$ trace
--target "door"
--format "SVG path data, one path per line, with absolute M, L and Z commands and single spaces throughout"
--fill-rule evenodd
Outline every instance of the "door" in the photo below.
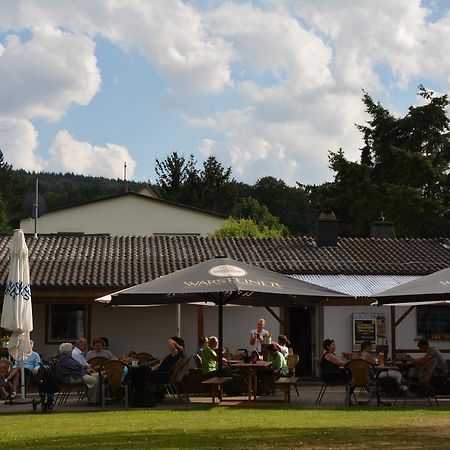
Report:
M 289 326 L 288 337 L 291 343 L 294 353 L 299 355 L 299 364 L 297 365 L 296 374 L 300 376 L 312 376 L 313 372 L 313 333 L 314 307 L 309 307 L 299 306 L 289 308 L 288 317 L 288 324 Z

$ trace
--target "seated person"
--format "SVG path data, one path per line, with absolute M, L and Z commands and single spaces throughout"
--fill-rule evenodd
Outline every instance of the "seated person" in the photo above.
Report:
M 271 363 L 271 366 L 266 368 L 261 375 L 262 377 L 261 381 L 260 390 L 263 393 L 271 394 L 273 391 L 274 383 L 278 378 L 288 376 L 289 372 L 288 366 L 285 358 L 283 354 L 279 351 L 276 343 L 273 343 L 268 346 L 268 350 L 267 361 Z
M 184 357 L 184 347 L 185 345 L 184 340 L 178 337 L 171 337 L 168 341 L 169 354 L 162 360 L 156 365 L 153 368 L 149 375 L 148 381 L 156 383 L 166 383 L 170 380 L 171 372 L 175 365 L 178 360 Z
M 88 343 L 86 339 L 84 338 L 79 338 L 76 342 L 76 344 L 72 352 L 72 357 L 80 363 L 88 373 L 92 373 L 96 371 L 92 369 L 89 364 L 86 360 L 84 355 L 87 349 Z
M 31 349 L 32 349 L 31 353 L 23 359 L 23 364 L 25 371 L 31 374 L 36 374 L 40 368 L 41 359 L 38 353 L 33 351 L 34 341 L 30 340 Z M 11 397 L 15 397 L 19 383 L 20 379 L 21 367 L 21 359 L 17 359 L 13 364 L 13 368 L 10 373 L 4 380 L 10 383 L 12 379 L 12 386 Z
M 205 379 L 210 378 L 217 376 L 231 376 L 231 369 L 227 367 L 223 367 L 221 372 L 219 372 L 218 367 L 218 356 L 216 350 L 218 346 L 218 340 L 216 336 L 211 336 L 208 341 L 208 346 L 204 348 L 202 355 L 202 375 Z M 227 365 L 228 363 L 226 359 L 222 357 L 222 362 Z
M 424 353 L 424 355 L 418 358 L 414 358 L 408 355 L 407 357 L 407 361 L 414 364 L 417 369 L 413 371 L 413 375 L 418 375 L 423 367 L 433 359 L 433 358 L 437 360 L 436 365 L 433 371 L 433 376 L 443 376 L 448 375 L 449 371 L 447 363 L 441 352 L 434 347 L 430 347 L 428 340 L 424 339 L 420 339 L 417 344 L 420 351 Z
M 110 351 L 105 348 L 105 344 L 102 338 L 100 337 L 95 337 L 93 340 L 93 350 L 89 351 L 86 356 L 87 363 L 88 361 L 95 357 L 103 357 L 109 359 L 117 359 Z
M 204 337 L 199 338 L 198 343 L 198 347 L 196 351 L 196 354 L 201 357 L 202 355 L 203 350 L 208 346 L 208 337 L 204 336 Z
M 289 350 L 288 346 L 291 344 L 285 335 L 281 335 L 279 336 L 278 337 L 278 342 L 274 343 L 273 343 L 276 347 L 278 351 L 282 353 L 282 354 L 286 359 L 289 354 Z
M 365 341 L 361 343 L 360 351 L 357 356 L 368 361 L 370 364 L 375 365 L 376 361 L 372 354 L 373 350 L 373 343 L 370 341 Z M 400 370 L 391 369 L 390 370 L 384 371 L 379 374 L 380 379 L 387 377 L 391 378 L 395 381 L 396 385 L 400 387 L 401 390 L 406 391 L 408 387 L 401 383 L 402 381 L 402 376 Z
M 57 368 L 61 377 L 63 378 L 64 383 L 71 384 L 78 384 L 84 382 L 87 386 L 87 395 L 89 404 L 97 404 L 98 398 L 97 399 L 98 391 L 99 377 L 97 373 L 88 374 L 81 364 L 76 360 L 72 356 L 73 347 L 71 343 L 62 343 L 59 348 L 59 355 L 57 363 Z
M 335 354 L 336 346 L 334 340 L 330 339 L 325 339 L 323 343 L 324 353 L 322 357 L 320 362 L 320 366 L 322 370 L 322 377 L 325 382 L 349 382 L 351 378 L 349 370 L 344 368 L 347 362 L 348 361 L 338 358 Z

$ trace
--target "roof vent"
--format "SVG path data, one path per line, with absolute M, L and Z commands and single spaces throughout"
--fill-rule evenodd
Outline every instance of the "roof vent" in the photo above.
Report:
M 338 239 L 338 221 L 336 217 L 333 212 L 322 212 L 319 217 L 317 221 L 317 225 L 316 242 L 318 246 L 336 246 Z

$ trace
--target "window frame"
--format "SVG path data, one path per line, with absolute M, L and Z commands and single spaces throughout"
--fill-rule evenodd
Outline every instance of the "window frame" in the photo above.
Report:
M 64 342 L 69 342 L 74 343 L 77 339 L 81 337 L 85 337 L 89 342 L 91 338 L 91 305 L 84 303 L 54 303 L 46 305 L 45 322 L 45 345 L 58 345 Z M 71 306 L 69 305 L 75 306 L 75 305 L 79 306 L 83 308 L 85 313 L 84 318 L 83 324 L 84 330 L 84 336 L 78 336 L 74 338 L 60 339 L 52 339 L 50 335 L 52 328 L 52 307 L 55 306 Z
M 431 340 L 450 340 L 450 305 L 434 304 L 429 305 L 421 305 L 416 307 L 416 329 L 418 337 L 425 337 Z M 447 314 L 445 318 L 447 322 L 446 326 L 448 331 L 449 332 L 443 332 L 440 330 L 432 329 L 433 322 L 433 318 L 427 319 L 421 316 L 426 314 L 425 310 L 429 311 L 433 309 L 436 309 L 436 312 L 431 311 L 434 315 L 438 314 L 437 310 L 441 310 L 445 308 L 447 310 Z M 441 323 L 442 319 L 435 322 Z M 430 324 L 425 325 L 427 320 Z M 423 324 L 419 324 L 422 320 Z

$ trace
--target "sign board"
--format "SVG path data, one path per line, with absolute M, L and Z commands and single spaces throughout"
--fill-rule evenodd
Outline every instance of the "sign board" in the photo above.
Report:
M 362 342 L 369 341 L 376 345 L 387 345 L 386 336 L 386 317 L 382 314 L 374 314 L 366 313 L 364 314 L 353 314 L 353 350 L 358 351 Z

